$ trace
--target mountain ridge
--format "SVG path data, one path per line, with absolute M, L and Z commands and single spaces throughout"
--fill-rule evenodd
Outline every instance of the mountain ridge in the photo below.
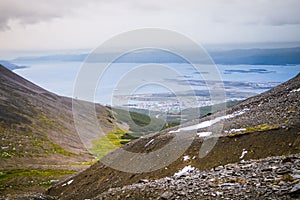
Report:
M 240 65 L 244 64 L 251 65 L 293 65 L 300 64 L 300 47 L 292 47 L 290 48 L 278 48 L 268 49 L 258 48 L 246 49 L 220 50 L 208 51 L 208 55 L 211 57 L 215 64 L 232 65 Z M 172 54 L 166 51 L 154 50 L 150 50 L 146 51 L 139 51 L 130 53 L 123 56 L 113 62 L 120 63 L 187 63 L 187 61 L 183 58 Z M 87 53 L 83 54 L 75 54 L 53 55 L 38 57 L 22 57 L 11 60 L 10 62 L 27 62 L 38 61 L 47 62 L 51 61 L 74 62 L 84 62 L 90 54 Z M 99 55 L 98 56 L 95 52 L 89 60 L 89 61 L 94 62 L 109 62 L 120 54 L 116 53 L 107 53 Z M 204 60 L 200 60 L 194 57 L 194 63 L 200 63 Z M 207 60 L 203 61 L 207 62 Z

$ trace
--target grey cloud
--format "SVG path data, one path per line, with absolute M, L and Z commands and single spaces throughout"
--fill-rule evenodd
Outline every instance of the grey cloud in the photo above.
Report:
M 85 8 L 91 8 L 95 12 L 100 12 L 107 8 L 113 10 L 125 12 L 138 11 L 137 15 L 143 18 L 143 14 L 153 16 L 153 20 L 157 20 L 157 12 L 163 13 L 168 16 L 173 16 L 184 13 L 187 17 L 192 16 L 205 19 L 209 19 L 218 23 L 255 24 L 259 24 L 275 26 L 279 26 L 289 24 L 300 24 L 300 12 L 298 11 L 300 4 L 300 0 L 244 0 L 240 1 L 234 0 L 221 1 L 199 0 L 176 0 L 178 1 L 168 0 L 161 1 L 155 0 L 151 1 L 145 0 L 112 0 L 108 1 L 96 0 L 87 0 L 83 1 L 79 0 L 28 0 L 24 1 L 16 0 L 0 0 L 0 30 L 4 30 L 9 28 L 10 21 L 16 21 L 24 25 L 37 23 L 42 21 L 46 21 L 63 17 L 73 12 L 78 14 Z
M 25 25 L 28 24 L 32 24 L 37 23 L 42 21 L 46 21 L 61 17 L 71 12 L 73 8 L 80 6 L 80 1 L 78 0 L 67 1 L 53 0 L 50 1 L 46 0 L 28 0 L 24 1 L 14 0 L 0 0 L 0 30 L 6 30 L 10 28 L 8 24 L 12 21 L 17 21 L 17 22 Z
M 253 0 L 249 1 L 235 1 L 230 4 L 224 5 L 215 10 L 215 14 L 212 18 L 214 22 L 221 23 L 243 24 L 248 25 L 255 25 L 259 24 L 271 26 L 279 26 L 295 24 L 300 24 L 300 14 L 299 9 L 300 5 L 300 1 L 296 0 L 284 0 L 286 1 L 278 0 L 267 0 L 263 1 L 259 0 Z

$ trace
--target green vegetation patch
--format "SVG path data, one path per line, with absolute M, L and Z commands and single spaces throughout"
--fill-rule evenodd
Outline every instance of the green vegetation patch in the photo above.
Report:
M 123 137 L 127 134 L 126 133 L 125 131 L 121 129 L 117 129 L 117 130 L 111 132 L 93 141 L 92 142 L 93 146 L 91 150 L 94 154 L 96 154 L 99 159 L 111 151 L 121 146 L 126 143 L 130 142 L 133 139 L 125 138 Z
M 70 156 L 74 156 L 77 155 L 73 153 L 62 148 L 57 144 L 52 142 L 51 144 L 52 146 L 51 150 L 53 153 L 57 153 L 63 155 L 68 156 L 72 157 Z
M 98 160 L 99 162 L 99 158 L 96 158 L 91 161 L 83 162 L 80 163 L 80 165 L 88 165 L 89 166 L 97 162 Z
M 0 182 L 6 181 L 13 178 L 20 177 L 45 177 L 56 176 L 72 174 L 76 171 L 68 170 L 61 170 L 49 169 L 45 170 L 35 169 L 13 169 L 11 170 L 5 170 L 0 172 Z
M 76 172 L 72 170 L 68 170 L 46 169 L 45 170 L 39 169 L 12 169 L 8 170 L 0 171 L 0 194 L 14 194 L 32 192 L 42 191 L 46 188 L 56 183 L 63 178 L 70 175 Z
M 247 133 L 259 131 L 263 131 L 270 130 L 279 129 L 279 126 L 275 125 L 259 124 L 261 125 L 259 125 L 252 127 L 246 127 L 246 131 L 245 132 Z
M 227 136 L 232 137 L 239 135 L 247 133 L 257 132 L 259 131 L 263 131 L 272 130 L 279 129 L 279 126 L 275 125 L 259 124 L 260 125 L 249 127 L 251 126 L 246 127 L 246 130 L 232 133 L 229 135 Z
M 0 157 L 3 158 L 10 158 L 15 154 L 9 153 L 5 151 L 6 152 L 1 152 Z
M 128 111 L 121 109 L 113 108 L 113 109 L 116 113 L 115 117 L 120 121 L 125 123 L 129 125 L 129 130 L 131 131 L 131 135 L 138 137 L 151 133 L 158 131 L 163 129 L 165 122 L 164 120 L 149 116 L 148 115 L 130 111 L 129 113 Z

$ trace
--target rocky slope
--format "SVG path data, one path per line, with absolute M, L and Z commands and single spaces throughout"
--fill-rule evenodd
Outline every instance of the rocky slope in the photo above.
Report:
M 220 167 L 217 172 L 212 172 L 207 178 L 215 180 L 217 176 L 222 181 L 212 182 L 212 188 L 200 188 L 204 182 L 200 182 L 191 198 L 197 199 L 201 195 L 207 194 L 214 198 L 218 191 L 226 196 L 231 197 L 226 188 L 219 191 L 218 184 L 226 183 L 226 177 L 230 171 L 237 171 L 236 181 L 229 185 L 234 190 L 238 188 L 239 195 L 255 197 L 262 195 L 268 196 L 273 189 L 268 183 L 273 181 L 272 174 L 278 179 L 280 174 L 274 172 L 277 168 L 292 168 L 293 172 L 285 182 L 291 182 L 290 176 L 298 176 L 298 156 L 289 158 L 296 160 L 284 166 L 279 158 L 269 158 L 270 163 L 263 161 L 247 161 L 249 160 L 300 153 L 300 108 L 299 104 L 300 94 L 300 75 L 265 93 L 248 99 L 229 109 L 217 112 L 212 115 L 184 124 L 180 126 L 141 138 L 123 146 L 122 149 L 139 154 L 129 157 L 125 157 L 121 150 L 117 150 L 108 155 L 85 171 L 49 189 L 47 194 L 53 197 L 61 199 L 87 199 L 97 197 L 101 199 L 98 195 L 102 193 L 106 196 L 113 199 L 109 192 L 103 193 L 111 188 L 122 187 L 126 185 L 136 184 L 144 179 L 150 180 L 161 179 L 145 185 L 138 189 L 142 196 L 135 193 L 137 186 L 128 186 L 123 189 L 111 189 L 118 195 L 123 198 L 123 193 L 134 199 L 140 199 L 148 197 L 160 197 L 166 199 L 180 195 L 176 191 L 177 186 L 170 184 L 165 187 L 169 192 L 162 192 L 159 183 L 165 183 L 169 180 L 159 178 L 170 177 L 187 166 L 201 170 L 205 170 L 219 166 L 226 166 L 224 172 L 224 167 Z M 152 152 L 156 152 L 155 158 L 140 165 L 151 168 L 148 172 L 130 173 L 133 163 L 138 163 L 140 154 L 148 155 Z M 279 191 L 278 195 L 285 195 L 289 192 L 297 191 L 299 181 L 297 177 L 297 181 L 292 184 L 285 183 L 274 185 L 274 191 Z M 166 161 L 168 157 L 172 157 L 172 153 L 177 152 L 187 143 L 191 145 L 173 162 L 157 170 L 156 166 Z M 191 181 L 183 180 L 171 179 L 175 184 L 186 181 L 188 183 L 182 183 L 184 188 L 182 192 L 188 195 L 184 184 L 194 185 L 194 181 L 208 171 L 202 172 L 195 170 L 195 179 L 191 178 Z M 255 186 L 264 178 L 271 180 L 264 180 L 268 187 L 260 188 L 261 194 L 254 192 Z M 118 164 L 125 169 L 120 171 L 103 164 L 108 161 L 112 164 Z M 264 175 L 261 162 L 274 167 L 265 171 L 270 174 Z M 159 149 L 163 148 L 167 144 L 172 144 L 168 152 L 161 152 L 157 153 Z M 243 175 L 239 172 L 243 166 L 251 170 Z M 246 160 L 244 165 L 226 165 L 230 163 L 237 163 Z M 257 173 L 257 180 L 248 174 Z M 249 185 L 244 192 L 242 188 L 243 184 Z M 156 188 L 160 189 L 158 193 L 153 192 Z M 184 137 L 192 133 L 194 137 Z M 179 137 L 175 142 L 171 139 Z M 284 200 L 290 196 L 282 196 Z M 145 186 L 144 191 L 140 190 Z M 232 168 L 228 172 L 227 168 Z M 241 183 L 233 184 L 240 181 Z
M 92 199 L 105 199 L 109 200 L 120 199 L 192 199 L 291 199 L 300 197 L 300 153 L 296 155 L 273 157 L 257 160 L 252 160 L 216 167 L 209 170 L 201 171 L 190 166 L 187 171 L 183 173 L 176 173 L 172 176 L 153 181 L 141 180 L 140 183 L 126 186 L 119 188 L 112 188 Z

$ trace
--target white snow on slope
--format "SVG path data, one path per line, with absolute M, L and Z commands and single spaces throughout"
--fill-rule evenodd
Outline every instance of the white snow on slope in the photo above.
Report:
M 244 131 L 247 129 L 245 128 L 242 128 L 238 129 L 232 129 L 228 132 L 231 133 L 232 133 Z
M 193 171 L 196 169 L 190 165 L 189 165 L 187 166 L 186 166 L 181 170 L 173 175 L 179 177 L 180 177 L 180 176 L 188 174 L 188 173 Z
M 143 147 L 145 147 L 149 146 L 153 141 L 154 143 L 154 139 L 152 139 Z
M 244 157 L 248 152 L 248 150 L 247 152 L 244 148 L 243 151 L 240 157 L 240 159 L 243 159 Z
M 212 135 L 212 132 L 200 132 L 196 134 L 198 135 L 196 136 L 202 137 L 206 137 Z
M 247 109 L 240 110 L 242 111 L 237 111 L 231 114 L 215 118 L 215 119 L 210 120 L 202 122 L 198 124 L 186 127 L 183 127 L 176 130 L 169 131 L 169 133 L 175 133 L 179 132 L 184 131 L 196 130 L 208 127 L 222 120 L 230 119 L 243 114 L 249 110 L 251 110 L 246 108 Z
M 70 185 L 73 181 L 74 180 L 72 180 L 68 181 L 68 182 L 63 184 L 62 186 Z
M 300 88 L 296 89 L 293 90 L 289 92 L 291 93 L 296 92 L 300 92 Z
M 188 161 L 190 158 L 188 155 L 183 157 L 183 161 Z

